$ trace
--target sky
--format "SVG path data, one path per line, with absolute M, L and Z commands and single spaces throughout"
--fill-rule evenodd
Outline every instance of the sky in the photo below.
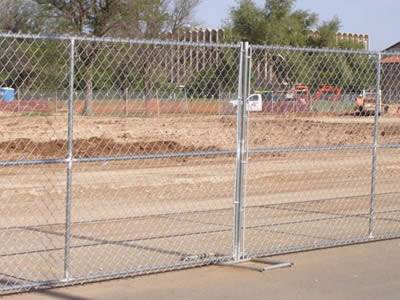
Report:
M 340 19 L 342 24 L 341 31 L 351 33 L 368 34 L 370 39 L 370 50 L 382 50 L 395 43 L 400 41 L 400 31 L 397 35 L 396 33 L 400 25 L 399 11 L 400 13 L 400 0 L 296 0 L 296 9 L 308 10 L 318 13 L 321 21 L 328 20 L 336 16 Z M 228 16 L 230 8 L 235 5 L 236 0 L 203 0 L 197 11 L 197 19 L 200 24 L 206 27 L 219 27 Z M 259 4 L 263 4 L 264 0 L 255 0 Z

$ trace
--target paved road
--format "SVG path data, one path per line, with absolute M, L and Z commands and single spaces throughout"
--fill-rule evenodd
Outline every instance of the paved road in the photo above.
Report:
M 290 261 L 295 264 L 293 268 L 289 269 L 276 270 L 263 273 L 237 268 L 215 266 L 106 282 L 74 287 L 49 290 L 34 293 L 9 296 L 4 298 L 8 300 L 39 299 L 170 299 L 178 300 L 185 299 L 306 299 L 398 299 L 399 295 L 400 265 L 400 239 L 381 242 L 294 254 L 275 258 L 284 261 Z

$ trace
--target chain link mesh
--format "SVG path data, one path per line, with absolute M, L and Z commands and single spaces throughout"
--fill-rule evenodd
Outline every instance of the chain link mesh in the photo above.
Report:
M 400 131 L 400 97 L 399 99 L 400 85 L 399 77 L 400 75 L 400 53 L 393 52 L 381 54 L 381 77 L 382 111 L 379 122 L 378 139 L 379 148 L 378 154 L 376 190 L 377 194 L 376 203 L 376 215 L 377 217 L 375 230 L 377 235 L 384 238 L 389 238 L 398 235 L 398 223 L 400 219 L 400 210 L 399 197 L 400 189 L 399 180 L 400 176 L 399 169 Z
M 385 148 L 384 143 L 399 143 L 399 131 L 395 129 L 398 117 L 389 103 L 396 107 L 398 103 L 394 98 L 397 83 L 393 73 L 389 74 L 377 53 L 327 50 L 295 49 L 280 47 L 255 47 L 252 52 L 251 93 L 262 94 L 262 110 L 249 113 L 248 127 L 249 161 L 247 184 L 245 239 L 245 254 L 251 257 L 348 244 L 376 238 L 398 235 L 398 221 L 395 216 L 398 186 L 390 168 L 396 168 L 396 155 Z M 378 76 L 381 63 L 383 65 L 382 74 Z M 392 218 L 384 217 L 391 214 Z
M 69 42 L 19 38 L 0 38 L 0 80 L 2 88 L 0 106 L 0 125 L 1 129 L 0 140 L 1 189 L 0 198 L 1 223 L 0 236 L 0 288 L 2 292 L 17 291 L 25 286 L 33 286 L 39 282 L 58 281 L 63 279 L 63 257 L 64 241 L 63 237 L 44 233 L 53 223 L 62 226 L 65 222 L 65 166 L 62 162 L 66 153 L 66 141 L 67 115 L 65 110 L 52 115 L 52 103 L 42 95 L 43 91 L 57 90 L 65 92 L 68 82 Z M 39 161 L 52 163 L 50 165 L 35 164 Z
M 237 94 L 240 48 L 236 46 L 76 38 L 72 44 L 70 37 L 51 40 L 32 37 L 4 37 L 0 38 L 0 79 L 3 87 L 14 88 L 14 100 L 3 95 L 0 109 L 2 130 L 0 147 L 2 180 L 1 207 L 2 213 L 0 239 L 1 291 L 5 292 L 107 278 L 169 270 L 227 260 L 231 257 L 234 178 L 234 163 L 236 127 L 235 111 L 230 102 Z M 68 163 L 72 163 L 72 183 L 70 194 L 66 191 Z M 73 122 L 68 126 L 68 101 L 73 98 Z M 69 94 L 71 72 L 73 72 L 73 95 Z M 68 148 L 68 133 L 73 137 L 72 148 Z M 73 69 L 70 69 L 71 52 L 74 56 Z
M 250 47 L 252 53 L 244 53 L 243 46 L 171 42 L 0 34 L 0 41 L 0 210 L 3 214 L 0 223 L 0 293 L 6 293 L 156 272 L 255 257 L 398 236 L 399 150 L 399 117 L 398 58 L 397 54 L 257 46 Z M 248 109 L 253 100 L 258 103 L 258 111 L 241 113 L 248 83 L 253 96 L 246 100 Z M 245 82 L 246 66 L 245 59 L 251 59 L 250 80 Z M 243 220 L 240 209 L 236 201 L 244 203 Z

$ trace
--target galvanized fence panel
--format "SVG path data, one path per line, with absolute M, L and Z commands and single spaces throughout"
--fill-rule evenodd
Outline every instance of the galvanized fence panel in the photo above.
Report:
M 228 92 L 237 93 L 238 66 L 240 47 L 230 47 L 152 42 L 125 42 L 78 40 L 76 46 L 75 81 L 82 84 L 85 99 L 74 98 L 74 137 L 73 162 L 71 250 L 69 266 L 69 279 L 75 281 L 168 270 L 226 260 L 231 258 L 233 227 L 232 223 L 234 176 L 235 116 L 228 99 L 221 98 L 220 94 Z M 117 98 L 120 91 L 140 91 L 144 97 L 139 99 Z M 95 89 L 109 91 L 109 98 L 96 100 L 91 92 Z M 177 95 L 175 99 L 168 98 L 172 94 Z
M 239 262 L 251 258 L 399 236 L 398 195 L 398 152 L 400 145 L 398 138 L 398 56 L 394 53 L 388 54 L 339 50 L 254 46 L 245 43 L 230 45 L 72 37 L 0 34 L 0 86 L 13 89 L 3 89 L 0 104 L 0 125 L 3 129 L 0 138 L 0 209 L 2 216 L 0 223 L 0 293 L 6 293 L 163 271 L 221 262 Z M 257 103 L 258 95 L 248 99 L 249 94 L 262 94 L 261 101 Z M 250 106 L 259 111 L 248 112 Z
M 378 116 L 372 112 L 356 108 L 356 99 L 366 90 L 373 91 L 375 95 L 379 80 L 377 73 L 379 63 L 377 54 L 361 52 L 254 46 L 252 50 L 251 93 L 262 93 L 262 106 L 258 112 L 249 112 L 248 131 L 248 148 L 249 158 L 246 182 L 245 216 L 245 256 L 268 255 L 352 243 L 369 239 L 375 218 L 375 194 L 374 190 L 376 177 L 376 135 Z M 373 96 L 371 100 L 375 106 L 377 97 Z
M 382 53 L 380 57 L 381 67 L 381 85 L 380 89 L 381 101 L 380 109 L 381 109 L 380 121 L 378 131 L 378 137 L 376 195 L 376 221 L 374 234 L 376 238 L 385 238 L 398 237 L 400 233 L 400 203 L 399 199 L 400 189 L 399 178 L 400 130 L 400 98 L 398 97 L 400 89 L 400 67 L 400 53 L 391 52 L 389 53 Z
M 3 213 L 1 237 L 1 292 L 10 292 L 169 270 L 230 260 L 232 256 L 236 130 L 236 108 L 231 105 L 229 96 L 238 97 L 240 46 L 121 40 L 53 37 L 49 38 L 6 34 L 1 37 L 1 45 L 6 51 L 2 53 L 0 75 L 4 86 L 13 87 L 17 92 L 14 100 L 1 101 L 2 124 L 4 128 L 1 171 L 4 175 L 3 188 L 10 190 L 2 193 L 1 209 Z
M 1 222 L 0 239 L 0 288 L 1 292 L 16 291 L 28 286 L 34 286 L 40 282 L 53 282 L 63 280 L 64 234 L 58 235 L 49 234 L 55 224 L 65 226 L 65 208 L 66 167 L 64 163 L 67 150 L 67 111 L 49 115 L 49 105 L 38 98 L 38 91 L 54 89 L 68 91 L 69 57 L 70 46 L 68 41 L 54 41 L 20 38 L 1 38 L 0 39 L 0 79 L 2 87 L 9 87 L 9 90 L 2 90 L 3 101 L 0 101 L 0 124 L 1 128 L 0 141 L 0 157 L 1 187 L 0 200 Z M 17 87 L 31 91 L 29 97 L 19 94 Z

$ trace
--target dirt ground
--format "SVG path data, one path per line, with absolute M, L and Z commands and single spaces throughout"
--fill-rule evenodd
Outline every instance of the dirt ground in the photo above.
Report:
M 73 280 L 102 277 L 112 273 L 143 273 L 168 270 L 211 262 L 216 259 L 228 258 L 232 255 L 235 161 L 233 156 L 214 157 L 179 160 L 165 159 L 161 160 L 79 163 L 73 164 L 72 211 L 70 273 Z M 250 155 L 246 176 L 245 253 L 252 255 L 275 254 L 320 247 L 370 240 L 369 229 L 373 230 L 375 239 L 400 236 L 400 222 L 400 149 L 378 149 L 377 192 L 374 218 L 370 219 L 371 201 L 371 149 L 342 151 L 283 153 L 271 155 Z M 0 167 L 0 211 L 4 212 L 0 221 L 0 266 L 0 289 L 15 289 L 25 284 L 63 279 L 65 234 L 66 164 Z M 81 157 L 184 152 L 235 149 L 236 125 L 234 116 L 179 115 L 147 118 L 87 117 L 75 117 L 75 156 Z M 372 118 L 284 115 L 251 115 L 249 125 L 249 147 L 294 147 L 363 144 L 371 143 Z M 0 159 L 43 158 L 65 157 L 66 116 L 4 116 L 0 117 Z M 399 143 L 400 123 L 398 118 L 384 118 L 379 129 L 381 143 Z
M 88 117 L 76 116 L 74 122 L 74 156 L 81 157 L 124 155 L 203 151 L 214 150 L 232 150 L 236 148 L 236 116 L 221 116 L 177 114 L 157 117 L 128 117 L 96 116 Z M 248 135 L 250 148 L 329 146 L 372 144 L 373 117 L 330 116 L 276 115 L 260 115 L 254 114 L 249 117 L 249 131 Z M 0 159 L 32 159 L 66 157 L 67 120 L 65 115 L 38 116 L 22 115 L 11 115 L 3 114 L 0 118 Z M 400 117 L 383 118 L 379 127 L 379 143 L 400 143 Z

